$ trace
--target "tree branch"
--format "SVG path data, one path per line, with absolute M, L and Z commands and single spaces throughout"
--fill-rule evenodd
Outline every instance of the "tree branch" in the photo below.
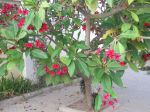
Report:
M 123 4 L 124 5 L 119 5 L 115 8 L 113 9 L 109 12 L 105 12 L 101 14 L 96 14 L 90 15 L 90 18 L 99 18 L 99 19 L 108 17 L 115 14 L 120 12 L 128 8 L 127 6 Z

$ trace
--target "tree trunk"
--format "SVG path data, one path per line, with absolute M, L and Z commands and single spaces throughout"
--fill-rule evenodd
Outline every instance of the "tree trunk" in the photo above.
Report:
M 87 110 L 88 108 L 87 112 L 93 112 L 92 103 L 91 87 L 91 77 L 87 78 L 84 79 L 85 87 L 85 98 L 87 106 Z M 88 15 L 86 18 L 86 27 L 85 42 L 86 46 L 90 47 L 90 28 L 91 30 L 90 22 L 90 18 Z
M 85 89 L 85 100 L 87 107 L 87 112 L 93 112 L 92 101 L 91 88 L 91 78 L 86 78 L 88 79 L 84 79 Z

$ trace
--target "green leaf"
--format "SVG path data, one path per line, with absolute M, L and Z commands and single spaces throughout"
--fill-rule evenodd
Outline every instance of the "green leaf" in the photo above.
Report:
M 133 0 L 128 0 L 128 3 L 129 5 L 135 1 Z
M 98 5 L 98 0 L 85 0 L 86 5 L 88 6 L 89 10 L 92 10 L 90 11 L 94 13 L 97 9 Z
M 118 42 L 117 41 L 114 45 L 114 49 L 116 53 L 120 54 L 122 60 L 125 60 L 125 48 L 122 43 Z
M 40 8 L 38 12 L 40 18 L 42 22 L 45 20 L 45 9 L 44 8 Z
M 26 29 L 31 23 L 35 16 L 34 11 L 30 11 L 32 12 L 28 12 L 30 13 L 26 16 L 25 21 L 24 29 Z
M 115 61 L 112 61 L 107 64 L 107 65 L 110 70 L 124 70 L 128 67 L 124 66 L 125 67 L 120 66 L 120 64 L 119 63 Z
M 127 23 L 124 23 L 121 28 L 121 31 L 124 32 L 130 29 L 131 28 L 131 24 Z
M 111 8 L 113 5 L 114 0 L 106 0 L 106 1 L 109 5 Z
M 0 77 L 4 76 L 6 72 L 7 66 L 6 64 L 2 64 L 4 65 L 0 65 Z
M 102 96 L 99 94 L 98 94 L 95 99 L 95 112 L 97 112 L 101 109 L 102 103 Z
M 68 57 L 60 57 L 61 62 L 68 66 L 69 66 L 70 62 L 71 64 L 71 59 Z
M 109 91 L 112 87 L 112 82 L 110 76 L 109 76 L 105 74 L 106 75 L 103 75 L 101 82 L 101 83 L 103 86 L 105 91 Z
M 37 13 L 34 18 L 34 22 L 33 20 L 35 28 L 38 30 L 41 28 L 42 24 L 42 20 L 41 20 L 39 15 Z
M 136 13 L 132 12 L 131 11 L 131 15 L 133 19 L 137 22 L 139 22 L 139 18 Z
M 70 76 L 73 77 L 73 76 L 75 72 L 75 64 L 73 60 L 68 67 L 68 71 Z
M 18 60 L 16 60 L 15 64 L 16 62 L 16 67 L 18 71 L 22 73 L 24 68 L 24 60 L 22 58 Z
M 23 38 L 27 35 L 27 32 L 23 31 L 21 32 L 20 32 L 18 36 L 18 40 L 22 39 Z
M 32 56 L 36 58 L 43 59 L 47 59 L 48 57 L 48 55 L 46 53 L 39 49 L 35 49 L 31 51 Z
M 37 71 L 36 75 L 37 73 L 37 76 L 41 76 L 45 75 L 44 67 L 43 66 L 39 66 L 41 67 L 38 67 Z
M 101 81 L 101 79 L 104 73 L 104 70 L 100 68 L 95 68 L 93 74 L 94 72 L 94 76 L 92 77 L 97 77 L 95 78 L 99 81 Z
M 87 67 L 86 62 L 85 64 L 82 60 L 78 59 L 77 62 L 78 62 L 78 66 L 80 70 L 85 76 L 89 77 L 90 74 L 88 66 Z
M 119 72 L 115 72 L 117 73 L 112 73 L 111 75 L 113 82 L 117 85 L 121 87 L 123 87 L 123 83 L 121 79 L 120 74 Z
M 48 8 L 50 5 L 47 1 L 44 1 L 41 3 L 41 7 L 44 8 Z
M 48 45 L 48 54 L 51 55 L 53 54 L 54 50 L 52 46 L 50 45 Z
M 51 55 L 52 60 L 54 57 L 59 56 L 62 49 L 60 48 L 57 49 L 56 48 L 52 54 Z
M 130 62 L 129 63 L 130 68 L 136 72 L 138 72 L 138 68 L 137 67 L 134 63 Z
M 13 67 L 16 67 L 16 63 L 13 61 L 12 61 L 8 63 L 7 66 L 7 70 L 9 71 L 15 68 Z

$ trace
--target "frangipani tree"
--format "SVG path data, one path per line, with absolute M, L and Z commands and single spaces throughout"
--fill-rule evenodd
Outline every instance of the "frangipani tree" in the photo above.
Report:
M 97 85 L 101 83 L 103 92 L 110 94 L 105 97 L 110 96 L 115 99 L 117 97 L 112 88 L 113 82 L 122 88 L 123 84 L 121 78 L 128 64 L 133 70 L 137 72 L 139 67 L 142 67 L 149 56 L 145 56 L 143 61 L 141 57 L 148 52 L 149 48 L 150 48 L 148 35 L 150 35 L 149 29 L 150 25 L 150 17 L 149 10 L 150 4 L 149 0 L 55 0 L 51 1 L 41 0 L 21 0 L 20 5 L 5 3 L 1 3 L 0 28 L 0 45 L 1 53 L 6 54 L 6 57 L 0 59 L 0 76 L 3 76 L 8 70 L 13 69 L 14 65 L 18 70 L 22 71 L 24 66 L 23 57 L 23 53 L 30 56 L 38 62 L 38 66 L 37 75 L 45 77 L 47 84 L 57 84 L 61 82 L 67 83 L 75 78 L 80 77 L 84 80 L 85 88 L 85 95 L 88 111 L 94 110 L 98 112 L 103 105 L 102 94 L 98 93 L 94 101 L 94 106 L 92 106 L 91 84 Z M 79 40 L 81 31 L 85 33 L 84 41 Z M 91 32 L 95 34 L 95 38 L 91 40 Z M 77 31 L 79 35 L 74 35 Z

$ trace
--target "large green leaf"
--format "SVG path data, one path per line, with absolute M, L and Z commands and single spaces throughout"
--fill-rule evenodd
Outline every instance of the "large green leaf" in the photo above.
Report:
M 45 20 L 45 9 L 41 7 L 38 12 L 40 18 L 42 22 Z
M 71 59 L 68 57 L 60 57 L 61 62 L 68 66 L 71 62 Z
M 31 51 L 32 56 L 36 58 L 45 59 L 49 58 L 48 57 L 47 53 L 46 53 L 39 49 L 35 49 Z
M 131 62 L 129 62 L 129 64 L 130 68 L 136 72 L 138 72 L 138 68 L 137 68 L 136 64 L 135 64 Z
M 109 76 L 105 74 L 106 75 L 103 75 L 101 82 L 101 83 L 104 88 L 104 90 L 108 92 L 112 87 L 112 82 L 110 76 Z
M 77 61 L 78 63 L 78 67 L 83 74 L 88 77 L 89 77 L 90 74 L 88 66 L 87 67 L 86 62 L 85 64 L 82 60 L 78 59 Z
M 75 72 L 75 64 L 73 60 L 68 67 L 68 71 L 70 76 L 73 77 L 73 76 Z
M 95 78 L 99 81 L 101 81 L 101 79 L 104 73 L 104 70 L 100 68 L 95 68 L 94 71 L 94 75 L 93 73 L 94 76 L 92 77 L 97 77 Z
M 117 85 L 121 87 L 123 87 L 123 83 L 121 79 L 120 74 L 119 72 L 115 72 L 117 73 L 112 73 L 111 75 L 113 82 Z
M 102 103 L 102 96 L 99 94 L 98 94 L 95 99 L 95 112 L 97 112 L 101 109 Z
M 26 16 L 25 20 L 25 23 L 24 28 L 26 29 L 31 23 L 35 16 L 34 11 L 33 11 L 29 12 L 30 13 Z
M 42 24 L 42 20 L 41 20 L 39 15 L 37 13 L 34 18 L 34 21 L 33 22 L 36 29 L 39 30 L 41 28 Z

